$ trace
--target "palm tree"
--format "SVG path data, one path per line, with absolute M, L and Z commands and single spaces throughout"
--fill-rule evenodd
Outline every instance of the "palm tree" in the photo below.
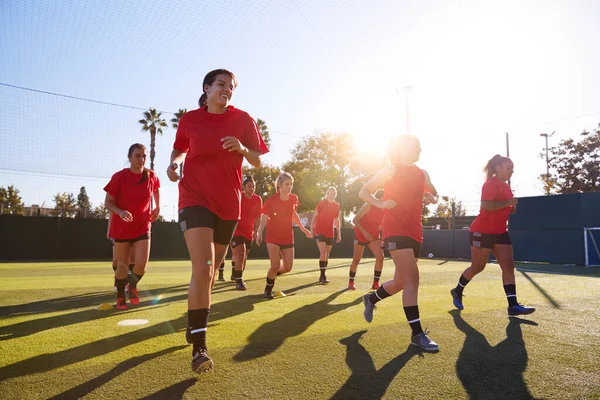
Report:
M 167 128 L 168 126 L 165 120 L 161 118 L 161 112 L 157 112 L 156 108 L 150 108 L 149 110 L 144 112 L 144 118 L 138 121 L 142 126 L 142 131 L 148 132 L 149 130 L 151 139 L 150 144 L 150 169 L 154 171 L 155 147 L 155 142 L 156 134 L 163 135 L 163 128 Z
M 269 132 L 268 127 L 265 121 L 261 119 L 257 119 L 256 122 L 259 130 L 267 147 L 270 148 L 270 136 Z
M 173 128 L 176 129 L 178 128 L 179 122 L 181 118 L 187 111 L 187 109 L 179 109 L 174 115 L 174 119 L 173 117 L 170 121 L 172 125 Z

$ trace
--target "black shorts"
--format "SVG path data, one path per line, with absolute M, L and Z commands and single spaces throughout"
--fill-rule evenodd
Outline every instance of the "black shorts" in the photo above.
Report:
M 363 242 L 359 241 L 356 239 L 355 238 L 354 243 L 355 245 L 359 245 L 365 247 L 363 246 L 368 246 L 372 241 Z
M 150 240 L 151 236 L 150 232 L 148 232 L 137 237 L 130 239 L 115 239 L 117 238 L 112 239 L 113 241 L 113 246 L 114 244 L 115 243 L 128 243 L 132 244 L 138 241 L 145 240 Z
M 246 250 L 250 250 L 253 244 L 252 240 L 245 238 L 247 237 L 241 236 L 234 236 L 231 240 L 231 247 L 234 248 L 242 244 L 246 244 Z
M 283 245 L 275 243 L 270 243 L 280 247 L 280 250 L 292 248 L 294 248 L 294 243 L 290 244 L 287 244 Z
M 179 211 L 179 222 L 182 232 L 184 232 L 189 229 L 201 227 L 211 228 L 214 232 L 213 237 L 214 242 L 220 245 L 228 245 L 230 242 L 238 222 L 237 220 L 225 220 L 221 219 L 215 214 L 203 206 L 193 206 L 184 208 Z
M 410 237 L 406 236 L 392 236 L 385 238 L 383 242 L 385 246 L 384 249 L 388 251 L 406 249 L 412 249 L 415 257 L 418 258 L 420 254 L 421 248 L 421 243 L 418 242 Z
M 333 243 L 333 238 L 327 238 L 326 236 L 322 235 L 317 235 L 315 238 L 317 242 L 324 242 L 327 246 L 331 246 Z
M 482 248 L 491 249 L 497 244 L 508 245 L 512 245 L 511 239 L 509 233 L 505 232 L 501 234 L 485 234 L 477 232 L 470 232 L 470 245 L 474 247 Z

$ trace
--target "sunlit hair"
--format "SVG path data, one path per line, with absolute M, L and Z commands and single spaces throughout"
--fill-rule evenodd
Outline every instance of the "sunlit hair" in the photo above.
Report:
M 499 155 L 501 154 L 496 154 L 489 160 L 483 170 L 486 174 L 486 179 L 489 179 L 496 175 L 496 168 L 506 162 L 511 162 L 510 158 Z
M 327 196 L 330 191 L 333 191 L 335 194 L 334 198 L 335 197 L 337 196 L 337 190 L 334 186 L 330 187 L 326 190 L 325 195 Z
M 199 99 L 198 104 L 199 108 L 200 107 L 206 106 L 207 102 L 207 97 L 206 93 L 203 93 Z
M 290 174 L 286 172 L 282 172 L 278 177 L 276 181 L 276 189 L 278 193 L 281 186 L 282 186 L 285 181 L 290 180 L 293 184 L 294 179 L 291 174 Z
M 215 69 L 217 70 L 210 71 L 205 77 L 203 81 L 202 88 L 203 86 L 203 92 L 206 93 L 204 89 L 206 85 L 211 86 L 215 81 L 218 75 L 224 74 L 229 75 L 232 80 L 233 87 L 235 88 L 237 85 L 237 80 L 235 76 L 231 71 L 224 69 Z
M 130 147 L 128 151 L 128 159 L 130 159 L 136 149 L 141 149 L 139 150 L 147 151 L 146 146 L 140 143 L 135 143 L 130 146 Z M 148 169 L 144 167 L 141 180 L 137 183 L 139 184 L 143 182 L 148 179 L 149 171 Z
M 247 186 L 245 185 L 250 182 L 255 182 L 254 178 L 252 176 L 248 176 L 244 179 L 243 184 L 243 186 Z
M 380 200 L 382 199 L 384 195 L 384 190 L 382 189 L 380 189 L 375 192 L 374 197 Z
M 390 164 L 397 164 L 400 160 L 405 151 L 413 146 L 420 146 L 419 140 L 416 136 L 412 135 L 405 134 L 400 136 L 394 137 L 389 141 L 387 149 L 387 153 Z

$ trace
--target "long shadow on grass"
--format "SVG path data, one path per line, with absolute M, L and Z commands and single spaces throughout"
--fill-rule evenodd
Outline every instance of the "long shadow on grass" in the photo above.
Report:
M 122 374 L 135 367 L 145 362 L 182 349 L 186 347 L 182 345 L 164 349 L 160 351 L 131 358 L 118 364 L 111 370 L 89 381 L 83 383 L 51 398 L 51 400 L 66 399 L 78 399 L 88 394 Z M 127 392 L 127 387 L 125 387 L 123 391 Z
M 275 351 L 284 343 L 286 339 L 299 335 L 310 327 L 315 322 L 330 315 L 360 303 L 363 298 L 360 297 L 348 303 L 334 305 L 328 304 L 333 301 L 342 293 L 346 292 L 346 289 L 334 293 L 322 300 L 296 309 L 276 320 L 264 324 L 258 328 L 255 332 L 250 335 L 248 344 L 237 354 L 232 358 L 236 361 L 247 361 L 265 356 Z
M 93 309 L 84 310 L 42 318 L 38 318 L 6 326 L 0 327 L 0 341 L 13 339 L 41 332 L 45 330 L 57 328 L 100 319 L 111 317 L 117 313 L 125 315 L 129 313 L 137 311 L 142 307 L 146 307 L 158 304 L 162 304 L 187 299 L 187 287 L 184 287 L 186 293 L 167 297 L 162 297 L 166 294 L 181 292 L 180 286 L 150 290 L 146 290 L 139 292 L 143 301 L 136 306 L 131 308 L 127 312 L 115 310 L 101 311 Z M 104 302 L 115 302 L 115 293 L 108 295 L 111 299 Z M 78 303 L 76 307 L 82 307 L 81 303 Z M 88 298 L 97 298 L 97 296 L 89 296 Z M 97 306 L 100 303 L 92 303 Z M 77 298 L 82 296 L 71 296 Z
M 523 374 L 527 367 L 528 357 L 520 325 L 524 324 L 537 326 L 536 322 L 517 318 L 510 318 L 506 330 L 507 338 L 495 346 L 490 345 L 484 335 L 477 331 L 464 320 L 457 309 L 450 311 L 456 327 L 466 335 L 464 343 L 456 364 L 457 375 L 471 399 L 533 399 L 523 378 Z
M 142 398 L 142 400 L 160 400 L 164 399 L 167 400 L 182 399 L 185 392 L 192 386 L 197 382 L 197 378 L 190 378 L 177 383 L 161 390 L 153 394 L 146 397 Z
M 377 371 L 372 358 L 365 348 L 358 342 L 366 331 L 360 331 L 339 341 L 347 347 L 346 362 L 351 371 L 351 375 L 343 386 L 332 396 L 331 400 L 360 399 L 381 399 L 385 394 L 390 384 L 401 370 L 411 358 L 421 352 L 413 346 L 409 345 L 405 352 L 397 356 Z
M 555 300 L 552 297 L 549 293 L 545 290 L 532 278 L 527 274 L 528 273 L 523 271 L 519 271 L 545 298 L 551 303 L 554 308 L 556 308 L 560 309 L 561 307 L 559 303 Z
M 187 315 L 185 314 L 177 318 L 139 329 L 134 330 L 120 335 L 91 342 L 54 353 L 40 355 L 0 368 L 0 377 L 6 379 L 49 371 L 116 351 L 120 350 L 132 344 L 137 344 L 143 341 L 154 339 L 161 336 L 184 331 L 187 326 Z M 211 308 L 210 322 L 213 322 L 245 313 L 253 310 L 255 303 L 265 301 L 261 295 L 249 295 L 214 304 Z M 286 292 L 290 293 L 315 285 L 311 283 L 293 288 Z M 180 340 L 185 341 L 183 334 Z

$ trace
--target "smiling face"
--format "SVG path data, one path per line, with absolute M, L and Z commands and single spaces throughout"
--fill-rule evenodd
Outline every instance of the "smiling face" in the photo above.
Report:
M 215 80 L 210 84 L 206 83 L 203 89 L 207 96 L 207 104 L 211 104 L 220 108 L 224 108 L 228 106 L 235 89 L 235 80 L 228 74 L 223 73 L 216 75 Z
M 287 179 L 283 181 L 278 188 L 279 193 L 284 195 L 288 195 L 291 193 L 293 186 L 293 182 L 291 179 Z

